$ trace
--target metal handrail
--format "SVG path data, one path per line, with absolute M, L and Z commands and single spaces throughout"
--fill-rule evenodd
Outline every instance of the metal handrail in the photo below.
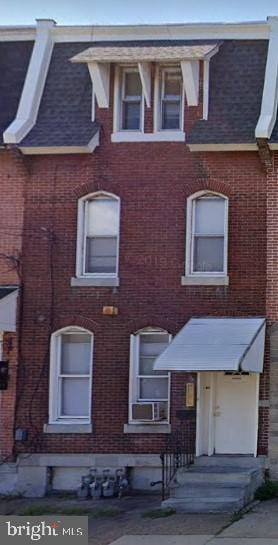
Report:
M 178 429 L 165 438 L 165 447 L 163 451 L 160 455 L 162 472 L 162 477 L 161 481 L 152 482 L 151 487 L 161 483 L 162 491 L 162 500 L 165 500 L 169 493 L 170 484 L 174 477 L 178 469 L 188 467 L 194 463 L 195 443 L 193 437 L 193 427 L 194 423 L 191 421 L 187 421 L 183 423 L 182 427 Z

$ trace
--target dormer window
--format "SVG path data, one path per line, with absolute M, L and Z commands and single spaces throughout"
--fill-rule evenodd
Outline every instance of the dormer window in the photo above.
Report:
M 125 68 L 122 73 L 122 87 L 121 110 L 121 130 L 142 130 L 143 126 L 143 105 L 142 86 L 139 72 L 134 68 Z
M 160 109 L 161 111 L 160 128 L 163 130 L 182 130 L 183 112 L 183 88 L 181 71 L 175 68 L 164 68 L 162 72 L 161 99 Z

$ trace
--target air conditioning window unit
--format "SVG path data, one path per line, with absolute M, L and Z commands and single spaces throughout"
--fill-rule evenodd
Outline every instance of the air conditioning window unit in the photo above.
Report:
M 161 421 L 167 419 L 167 402 L 153 402 L 147 403 L 132 403 L 132 421 L 141 421 L 150 422 Z

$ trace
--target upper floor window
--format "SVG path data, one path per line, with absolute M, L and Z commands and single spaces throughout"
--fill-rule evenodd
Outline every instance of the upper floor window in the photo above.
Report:
M 121 103 L 121 115 L 120 130 L 143 130 L 143 99 L 141 79 L 138 71 L 134 68 L 126 68 L 122 70 Z
M 161 113 L 160 118 L 160 128 L 163 130 L 182 130 L 183 118 L 183 88 L 181 71 L 176 68 L 166 68 L 162 70 L 161 93 L 161 100 L 160 109 Z
M 49 405 L 49 414 L 51 423 L 90 423 L 91 417 L 92 366 L 93 348 L 93 335 L 88 331 L 78 327 L 69 327 L 52 334 L 51 343 L 50 380 Z
M 120 202 L 117 196 L 106 193 L 98 193 L 79 200 L 78 236 L 77 259 L 77 276 L 102 276 L 106 277 L 118 275 L 119 234 L 120 210 Z
M 187 218 L 187 247 L 186 266 L 188 275 L 227 275 L 227 255 L 228 199 L 221 195 L 214 193 L 204 192 L 188 199 Z
M 146 423 L 156 422 L 165 423 L 169 422 L 169 408 L 170 374 L 167 372 L 153 370 L 154 361 L 158 356 L 167 346 L 170 341 L 170 335 L 165 331 L 158 328 L 147 328 L 134 335 L 131 336 L 130 366 L 130 385 L 129 398 L 130 402 L 129 413 L 129 421 L 133 423 L 148 422 Z

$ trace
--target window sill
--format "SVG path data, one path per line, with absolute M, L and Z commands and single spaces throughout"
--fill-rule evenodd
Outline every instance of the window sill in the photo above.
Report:
M 127 434 L 167 434 L 171 433 L 171 425 L 169 424 L 156 424 L 150 423 L 152 424 L 125 424 L 124 427 L 124 433 Z
M 182 131 L 160 131 L 153 133 L 134 132 L 126 131 L 121 131 L 111 134 L 111 141 L 115 143 L 126 142 L 163 142 L 161 141 L 170 142 L 185 142 L 185 133 Z
M 228 286 L 229 284 L 229 276 L 182 276 L 181 280 L 181 284 L 184 285 L 189 285 L 210 286 Z
M 92 424 L 65 424 L 58 422 L 60 423 L 50 424 L 44 424 L 43 431 L 48 434 L 87 434 L 92 433 L 93 429 Z
M 71 287 L 84 287 L 88 286 L 88 287 L 92 286 L 99 287 L 118 287 L 120 283 L 118 277 L 74 277 L 72 278 L 71 279 Z

